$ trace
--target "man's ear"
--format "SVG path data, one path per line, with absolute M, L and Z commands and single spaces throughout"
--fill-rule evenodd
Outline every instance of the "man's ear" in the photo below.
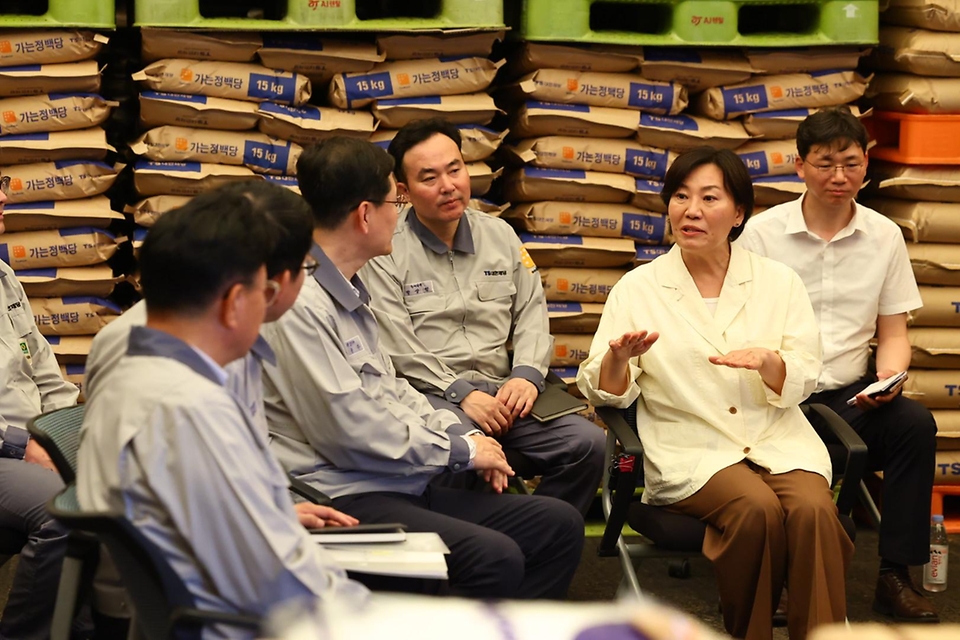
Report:
M 409 190 L 405 183 L 397 182 L 397 191 L 398 195 L 409 196 Z
M 227 291 L 220 302 L 219 319 L 222 326 L 227 329 L 232 330 L 238 326 L 240 317 L 240 308 L 245 303 L 246 287 L 241 283 L 234 283 Z
M 364 201 L 350 214 L 353 218 L 352 223 L 360 234 L 367 235 L 370 231 L 370 227 L 372 220 L 372 203 Z
M 804 178 L 804 167 L 803 169 L 804 160 L 798 155 L 795 159 L 795 169 L 798 176 L 802 179 Z

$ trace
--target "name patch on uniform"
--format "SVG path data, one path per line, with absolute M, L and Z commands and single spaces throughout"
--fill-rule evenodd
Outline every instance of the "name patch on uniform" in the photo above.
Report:
M 404 293 L 405 297 L 408 297 L 434 293 L 434 285 L 433 281 L 425 281 L 423 282 L 412 283 L 404 285 Z
M 32 363 L 32 355 L 31 355 L 28 343 L 24 340 L 19 341 L 19 346 L 22 352 L 28 363 Z
M 485 277 L 500 277 L 508 275 L 508 272 L 505 270 L 484 270 L 483 273 Z
M 354 355 L 363 351 L 364 347 L 361 340 L 358 336 L 348 339 L 344 344 L 346 351 L 348 355 Z
M 11 311 L 18 308 L 22 307 L 21 301 L 17 301 L 7 306 L 8 311 Z
M 523 265 L 532 273 L 537 271 L 536 265 L 531 257 L 525 248 L 521 246 L 519 250 L 520 252 L 520 260 Z

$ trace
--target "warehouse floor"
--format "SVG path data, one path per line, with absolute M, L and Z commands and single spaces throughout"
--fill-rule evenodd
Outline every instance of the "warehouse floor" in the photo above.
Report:
M 722 631 L 722 622 L 718 611 L 716 583 L 711 566 L 703 557 L 691 559 L 692 575 L 689 579 L 674 579 L 667 575 L 668 561 L 659 559 L 647 560 L 637 566 L 639 580 L 646 593 L 690 614 L 716 629 Z M 873 612 L 871 607 L 877 574 L 878 559 L 876 554 L 878 535 L 873 529 L 861 527 L 858 531 L 855 555 L 848 575 L 847 586 L 848 618 L 851 623 L 876 622 L 890 622 L 890 619 Z M 596 553 L 598 539 L 590 538 L 586 544 L 581 562 L 569 594 L 570 600 L 603 600 L 614 597 L 621 576 L 620 561 L 616 558 L 599 558 Z M 943 622 L 960 623 L 960 535 L 952 535 L 950 544 L 953 569 L 952 580 L 948 573 L 948 588 L 944 593 L 930 594 Z M 776 630 L 774 640 L 787 640 L 786 628 Z M 921 575 L 919 569 L 914 571 L 914 580 L 919 586 Z

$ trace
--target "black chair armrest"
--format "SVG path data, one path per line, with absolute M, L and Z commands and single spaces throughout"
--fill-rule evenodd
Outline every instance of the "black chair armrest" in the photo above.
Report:
M 614 433 L 623 453 L 636 456 L 640 458 L 643 454 L 643 448 L 634 426 L 629 425 L 626 413 L 634 408 L 625 410 L 607 406 L 597 406 L 596 410 L 597 414 L 610 431 Z
M 611 478 L 611 487 L 610 509 L 607 515 L 604 531 L 598 549 L 598 556 L 609 557 L 619 555 L 618 542 L 627 518 L 630 505 L 634 499 L 634 494 L 642 467 L 643 448 L 635 429 L 635 404 L 626 410 L 609 407 L 597 407 L 598 415 L 608 427 L 607 438 L 615 438 L 619 444 L 621 453 L 635 456 L 633 470 L 619 470 Z M 606 464 L 615 465 L 615 460 L 608 460 Z
M 290 475 L 288 476 L 290 483 L 289 490 L 307 500 L 315 504 L 323 506 L 332 506 L 332 499 L 322 492 L 303 481 Z
M 171 613 L 171 622 L 174 627 L 185 625 L 194 627 L 215 624 L 223 624 L 235 627 L 259 631 L 262 622 L 260 618 L 244 614 L 236 614 L 224 612 L 209 611 L 183 607 L 177 607 Z
M 857 496 L 857 491 L 866 471 L 868 462 L 867 458 L 868 454 L 867 446 L 850 425 L 831 409 L 823 404 L 810 403 L 800 406 L 809 419 L 809 411 L 816 413 L 834 438 L 847 450 L 847 456 L 840 491 L 837 500 L 838 511 L 842 514 L 850 514 Z

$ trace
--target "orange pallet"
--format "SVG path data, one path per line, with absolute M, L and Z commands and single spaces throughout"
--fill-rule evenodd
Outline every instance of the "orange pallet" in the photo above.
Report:
M 935 485 L 933 489 L 931 503 L 931 515 L 943 514 L 945 527 L 948 533 L 953 534 L 960 533 L 960 508 L 944 513 L 944 496 L 960 496 L 960 485 Z
M 936 164 L 947 165 L 960 164 L 960 115 L 924 114 L 913 114 L 893 112 L 875 111 L 868 119 L 868 127 L 878 143 L 870 152 L 870 157 L 905 164 Z

